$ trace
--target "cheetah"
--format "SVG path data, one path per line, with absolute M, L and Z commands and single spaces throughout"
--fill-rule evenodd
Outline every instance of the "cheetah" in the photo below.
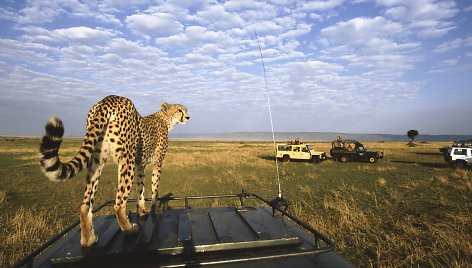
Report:
M 99 240 L 95 234 L 92 219 L 92 208 L 101 172 L 105 163 L 110 155 L 118 164 L 118 186 L 114 206 L 114 210 L 120 229 L 126 233 L 133 233 L 137 231 L 138 227 L 130 222 L 126 214 L 126 205 L 134 178 L 137 177 L 137 191 L 139 195 L 137 205 L 137 214 L 141 217 L 145 215 L 144 182 L 146 164 L 152 164 L 152 210 L 156 208 L 161 169 L 168 146 L 168 133 L 177 123 L 186 124 L 189 118 L 186 107 L 179 104 L 170 104 L 163 102 L 159 111 L 151 115 L 143 117 L 138 113 L 132 101 L 126 98 L 112 95 L 106 97 L 91 108 L 88 114 L 86 133 L 81 147 L 75 157 L 67 163 L 63 163 L 59 158 L 58 153 L 64 132 L 64 128 L 61 120 L 55 116 L 51 117 L 45 127 L 45 132 L 40 147 L 41 158 L 40 162 L 43 173 L 52 181 L 62 181 L 72 178 L 85 167 L 87 168 L 85 193 L 80 209 L 81 245 L 88 248 Z

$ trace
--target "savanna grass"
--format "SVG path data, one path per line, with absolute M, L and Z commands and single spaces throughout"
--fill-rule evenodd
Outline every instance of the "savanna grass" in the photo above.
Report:
M 438 149 L 450 143 L 426 143 L 411 147 L 404 143 L 385 142 L 381 143 L 367 142 L 366 147 L 370 149 L 384 149 L 386 158 L 374 164 L 359 162 L 338 163 L 330 160 L 317 164 L 302 162 L 278 163 L 283 196 L 291 202 L 290 211 L 335 241 L 339 252 L 358 267 L 394 267 L 417 266 L 442 267 L 469 267 L 472 262 L 472 221 L 471 217 L 472 201 L 472 173 L 468 170 L 457 170 L 446 165 Z M 44 242 L 52 234 L 77 219 L 84 183 L 84 173 L 79 174 L 77 178 L 61 183 L 51 183 L 41 174 L 37 161 L 38 139 L 28 139 L 8 141 L 0 139 L 0 200 L 4 196 L 0 206 L 2 210 L 0 239 L 8 246 L 0 248 L 0 266 L 8 266 Z M 160 195 L 171 194 L 175 196 L 238 193 L 243 189 L 259 194 L 269 199 L 277 195 L 276 172 L 272 144 L 263 142 L 217 142 L 171 141 L 163 169 L 160 191 Z M 103 171 L 95 203 L 99 204 L 114 198 L 116 190 L 117 173 L 115 164 L 108 164 Z M 60 154 L 64 161 L 73 157 L 82 142 L 78 139 L 65 139 Z M 191 207 L 237 205 L 236 200 L 191 201 Z M 315 149 L 329 152 L 331 143 L 314 142 Z M 151 170 L 146 170 L 146 193 L 150 193 L 150 182 Z M 29 229 L 24 227 L 23 222 L 28 222 L 36 228 Z M 107 207 L 101 214 L 113 213 Z M 128 210 L 135 210 L 134 205 L 129 205 Z M 132 191 L 131 199 L 137 194 Z

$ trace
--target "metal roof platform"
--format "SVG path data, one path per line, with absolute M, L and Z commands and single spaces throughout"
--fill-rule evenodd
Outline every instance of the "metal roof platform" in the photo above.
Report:
M 114 215 L 98 216 L 94 218 L 95 231 L 99 238 L 97 243 L 89 248 L 81 248 L 80 243 L 80 229 L 77 221 L 40 248 L 19 262 L 16 266 L 41 267 L 163 267 L 200 266 L 225 267 L 353 267 L 351 263 L 334 251 L 334 243 L 286 211 L 283 200 L 268 201 L 254 194 L 244 192 L 240 194 L 212 196 L 166 197 L 160 201 L 184 200 L 185 205 L 182 209 L 165 209 L 158 213 L 139 218 L 133 213 L 129 214 L 130 220 L 140 226 L 137 234 L 124 234 L 120 229 Z M 190 209 L 188 205 L 189 201 L 195 199 L 224 198 L 235 197 L 240 199 L 242 205 L 230 207 L 215 207 Z M 255 198 L 270 206 L 246 206 L 243 201 L 248 198 Z M 112 200 L 95 209 L 97 210 L 113 204 Z

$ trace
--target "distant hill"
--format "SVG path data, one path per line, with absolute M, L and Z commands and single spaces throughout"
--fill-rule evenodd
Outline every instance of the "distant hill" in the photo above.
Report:
M 312 132 L 278 132 L 274 134 L 277 141 L 284 141 L 297 139 L 297 138 L 303 141 L 332 141 L 340 136 L 344 139 L 352 139 L 362 141 L 410 141 L 406 134 L 405 135 L 385 134 L 362 134 L 344 133 Z M 230 133 L 195 133 L 177 134 L 171 133 L 169 138 L 177 140 L 211 140 L 234 141 L 272 141 L 272 136 L 271 132 L 232 132 Z M 454 141 L 472 139 L 472 135 L 420 135 L 414 139 L 416 141 Z

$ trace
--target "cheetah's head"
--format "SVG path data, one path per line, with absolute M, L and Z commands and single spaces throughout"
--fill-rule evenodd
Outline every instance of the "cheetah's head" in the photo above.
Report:
M 161 110 L 165 112 L 165 113 L 169 118 L 171 125 L 174 125 L 178 123 L 185 124 L 186 124 L 190 117 L 188 115 L 187 109 L 184 105 L 178 104 L 169 104 L 165 102 L 161 103 Z

